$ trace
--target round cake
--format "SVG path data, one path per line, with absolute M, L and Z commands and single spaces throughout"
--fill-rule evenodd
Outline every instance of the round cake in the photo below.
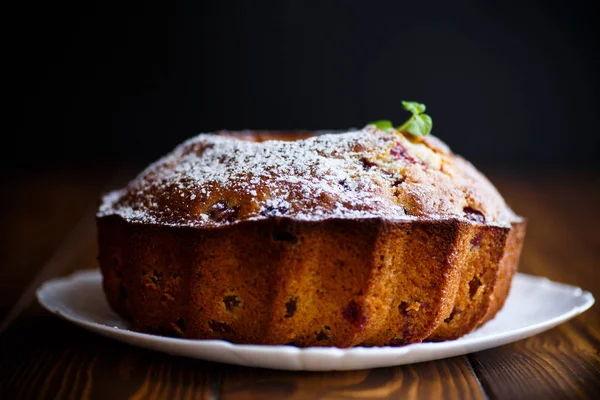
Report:
M 298 346 L 396 346 L 428 340 L 440 341 L 458 338 L 493 318 L 506 299 L 517 266 L 525 232 L 525 221 L 513 213 L 491 182 L 434 136 L 422 137 L 369 125 L 362 129 L 344 133 L 304 132 L 223 132 L 199 135 L 178 146 L 173 152 L 148 167 L 124 188 L 104 195 L 97 214 L 100 264 L 107 301 L 118 314 L 131 320 L 138 331 L 198 339 L 222 339 L 237 343 L 268 344 L 292 344 Z

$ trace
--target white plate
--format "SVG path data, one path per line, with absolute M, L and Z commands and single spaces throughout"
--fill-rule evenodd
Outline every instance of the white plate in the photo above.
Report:
M 547 279 L 518 273 L 515 277 L 510 294 L 504 307 L 493 320 L 474 332 L 457 340 L 437 343 L 422 343 L 398 347 L 357 347 L 348 349 L 330 348 L 298 348 L 291 346 L 239 345 L 219 340 L 194 340 L 164 337 L 133 331 L 129 323 L 112 312 L 105 300 L 102 290 L 100 271 L 79 271 L 68 277 L 47 281 L 37 291 L 37 297 L 40 303 L 51 312 L 82 327 L 108 337 L 137 346 L 176 355 L 239 365 L 277 369 L 317 371 L 330 370 L 350 370 L 392 366 L 445 358 L 483 350 L 519 340 L 549 329 L 587 310 L 595 302 L 592 294 L 577 287 L 553 282 Z

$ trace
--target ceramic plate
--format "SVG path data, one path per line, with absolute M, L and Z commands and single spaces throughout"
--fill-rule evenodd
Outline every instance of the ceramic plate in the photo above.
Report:
M 37 297 L 41 304 L 51 312 L 84 328 L 129 344 L 175 355 L 246 366 L 288 370 L 322 371 L 327 370 L 352 370 L 401 365 L 456 356 L 491 348 L 522 339 L 549 329 L 587 310 L 595 302 L 592 294 L 576 287 L 554 282 L 547 279 L 518 273 L 515 277 L 510 294 L 504 307 L 493 320 L 474 332 L 454 341 L 415 344 L 402 347 L 357 347 L 348 349 L 328 348 L 298 348 L 291 346 L 239 345 L 219 340 L 194 340 L 164 337 L 132 331 L 131 325 L 111 311 L 102 292 L 100 271 L 95 270 L 78 272 L 68 277 L 48 281 L 37 290 Z

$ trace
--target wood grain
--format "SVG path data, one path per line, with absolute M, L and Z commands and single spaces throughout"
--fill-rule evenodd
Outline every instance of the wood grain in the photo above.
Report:
M 211 399 L 218 396 L 222 365 L 182 358 L 173 357 L 132 347 L 89 333 L 44 313 L 35 318 L 19 322 L 6 333 L 0 346 L 0 392 L 4 398 L 93 399 L 118 399 L 122 398 L 145 399 Z
M 567 179 L 559 175 L 550 181 L 545 175 L 534 182 L 500 181 L 496 183 L 510 204 L 529 219 L 527 236 L 520 267 L 520 271 L 545 276 L 553 280 L 580 286 L 596 295 L 600 295 L 600 276 L 597 272 L 599 262 L 600 236 L 596 231 L 599 222 L 600 187 L 597 177 L 571 177 Z M 590 310 L 578 317 L 549 331 L 518 342 L 469 355 L 470 360 L 487 393 L 492 398 L 527 399 L 535 398 L 544 399 L 562 398 L 593 399 L 600 398 L 600 308 L 597 303 Z M 555 179 L 569 184 L 557 185 Z
M 252 369 L 238 367 L 228 369 L 220 392 L 223 399 L 287 398 L 296 400 L 307 399 L 414 399 L 422 398 L 429 399 L 480 399 L 485 398 L 483 391 L 472 371 L 466 357 L 455 357 L 449 359 L 391 368 L 356 371 L 326 372 L 295 372 Z
M 87 208 L 93 205 L 108 181 L 114 176 L 114 172 L 100 173 L 96 171 L 87 172 L 54 171 L 33 175 L 26 175 L 18 179 L 2 181 L 3 194 L 0 198 L 0 217 L 3 222 L 0 241 L 0 285 L 2 292 L 0 299 L 0 322 L 4 319 L 31 280 L 55 251 L 67 235 L 81 219 Z
M 585 398 L 594 399 L 600 394 L 600 363 L 597 344 L 590 343 L 577 333 L 572 323 L 560 326 L 550 332 L 546 332 L 531 338 L 497 348 L 472 354 L 469 358 L 477 375 L 481 377 L 485 390 L 494 398 L 526 399 L 537 398 L 549 399 L 560 398 L 580 399 Z
M 82 330 L 43 311 L 29 294 L 19 315 L 0 336 L 0 398 L 119 399 L 218 399 L 282 398 L 301 399 L 381 399 L 394 398 L 505 399 L 600 398 L 600 307 L 596 304 L 588 312 L 552 330 L 515 343 L 465 356 L 405 366 L 359 371 L 317 373 L 280 371 L 240 367 L 170 356 L 125 345 Z M 600 237 L 598 233 L 600 194 L 599 177 L 563 176 L 551 174 L 517 179 L 499 179 L 493 180 L 514 208 L 529 219 L 528 232 L 521 264 L 521 271 L 580 286 L 599 297 Z M 3 268 L 0 273 L 3 282 L 15 282 L 15 288 L 0 292 L 0 303 L 4 310 L 13 306 L 33 278 L 50 270 L 52 275 L 65 275 L 76 269 L 96 267 L 96 248 L 93 215 L 85 209 L 110 177 L 96 176 L 97 181 L 79 187 L 81 193 L 65 204 L 70 210 L 46 208 L 47 213 L 57 212 L 59 216 L 38 214 L 26 223 L 30 227 L 39 227 L 35 235 L 17 234 L 3 250 Z M 8 200 L 16 207 L 13 224 L 18 224 L 19 218 L 31 212 L 32 202 L 20 207 L 16 199 L 44 197 L 51 189 L 81 185 L 81 180 L 59 173 L 46 178 L 60 182 L 55 185 L 29 184 L 27 190 Z M 81 229 L 64 239 L 77 223 Z M 47 249 L 62 243 L 52 256 Z

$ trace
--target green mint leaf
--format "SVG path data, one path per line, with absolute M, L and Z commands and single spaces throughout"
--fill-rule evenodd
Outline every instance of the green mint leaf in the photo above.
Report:
M 409 119 L 405 125 L 398 129 L 398 130 L 410 133 L 414 135 L 421 136 L 426 136 L 431 132 L 432 128 L 432 120 L 430 116 L 426 114 L 421 114 L 419 115 L 415 115 Z
M 397 128 L 398 131 L 408 133 L 419 136 L 426 136 L 432 131 L 432 120 L 430 116 L 424 113 L 426 107 L 424 104 L 415 102 L 402 101 L 402 104 L 405 110 L 409 111 L 413 114 L 404 124 Z
M 431 133 L 432 129 L 432 119 L 429 115 L 425 114 L 426 106 L 422 103 L 406 101 L 402 101 L 403 108 L 412 113 L 412 116 L 402 125 L 395 129 L 398 131 L 405 133 L 409 133 L 418 136 L 425 136 Z M 381 120 L 369 123 L 369 125 L 373 125 L 379 129 L 388 132 L 394 129 L 391 121 L 387 120 Z
M 380 120 L 378 121 L 377 121 L 369 123 L 369 125 L 375 125 L 376 128 L 382 130 L 387 131 L 385 132 L 392 130 L 393 128 L 391 121 L 387 120 Z
M 424 113 L 426 109 L 426 107 L 424 104 L 416 102 L 404 101 L 402 101 L 402 106 L 403 104 L 404 109 L 416 115 Z

